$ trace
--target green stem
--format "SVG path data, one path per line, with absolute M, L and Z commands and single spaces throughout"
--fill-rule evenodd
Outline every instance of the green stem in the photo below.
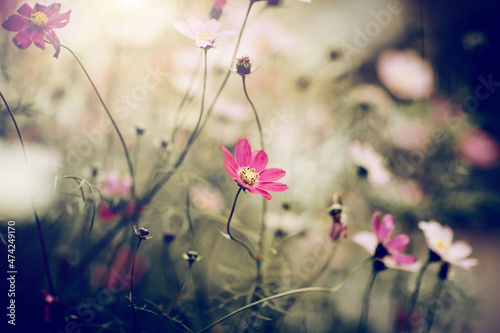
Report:
M 411 321 L 412 315 L 418 298 L 421 284 L 425 272 L 430 264 L 430 260 L 427 260 L 420 270 L 417 277 L 415 289 L 411 296 L 409 305 L 408 310 L 408 316 L 405 325 L 405 331 L 410 331 Z
M 34 199 L 33 194 L 31 190 L 31 186 L 29 186 L 29 190 L 31 203 L 32 208 L 36 223 L 39 238 L 42 251 L 42 255 L 44 267 L 51 295 L 55 298 L 57 298 L 56 292 L 52 277 L 50 270 L 50 266 L 43 234 L 40 219 L 37 212 Z M 21 145 L 24 159 L 26 167 L 26 171 L 29 179 L 28 159 L 27 158 L 26 150 L 21 132 L 14 115 L 1 91 L 0 96 L 13 122 Z
M 133 199 L 135 197 L 135 182 L 134 171 L 131 158 L 123 137 L 115 121 L 97 89 L 94 83 L 83 64 L 76 55 L 70 48 L 66 46 L 61 44 L 61 48 L 62 47 L 70 52 L 77 62 L 83 71 L 89 81 L 106 113 L 108 117 L 112 123 L 123 147 L 130 175 L 132 179 L 131 194 Z
M 315 292 L 319 292 L 334 293 L 341 289 L 341 288 L 349 276 L 368 262 L 372 260 L 371 256 L 356 266 L 347 273 L 338 285 L 332 288 L 318 287 L 313 287 L 297 289 L 281 293 L 267 297 L 246 305 L 238 309 L 219 319 L 213 323 L 201 330 L 199 333 L 205 332 L 218 324 L 235 315 L 247 309 L 259 304 L 272 300 L 284 297 L 298 294 L 302 293 Z
M 433 293 L 432 302 L 429 306 L 427 310 L 426 319 L 426 325 L 427 333 L 429 333 L 431 330 L 434 322 L 436 309 L 437 309 L 437 305 L 442 291 L 445 280 L 446 279 L 439 279 L 436 285 Z
M 227 224 L 227 228 L 226 226 L 228 236 L 233 240 L 243 246 L 248 253 L 251 258 L 256 262 L 258 271 L 260 270 L 260 260 L 255 257 L 255 256 L 249 248 L 244 242 L 239 239 L 232 236 L 230 232 L 230 225 L 234 212 L 237 200 L 239 195 L 243 189 L 244 188 L 240 186 L 234 200 L 233 204 Z
M 138 327 L 137 319 L 135 310 L 134 301 L 134 294 L 133 287 L 134 277 L 134 273 L 136 258 L 142 238 L 139 238 L 138 243 L 136 249 L 134 253 L 133 261 L 131 270 L 130 283 L 130 300 L 133 316 L 134 328 L 135 332 L 139 332 Z
M 358 332 L 361 333 L 366 331 L 366 325 L 369 313 L 369 309 L 370 297 L 378 271 L 374 270 L 373 270 L 368 284 L 363 297 L 363 306 L 361 314 L 359 323 Z

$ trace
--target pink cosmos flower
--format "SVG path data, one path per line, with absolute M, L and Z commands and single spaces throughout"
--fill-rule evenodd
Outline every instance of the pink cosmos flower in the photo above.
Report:
M 372 146 L 368 143 L 363 144 L 355 140 L 349 148 L 349 154 L 354 164 L 359 167 L 358 173 L 361 175 L 366 175 L 371 185 L 375 187 L 379 187 L 384 186 L 390 183 L 391 179 L 390 173 L 385 169 L 383 158 L 373 150 Z
M 103 196 L 113 196 L 126 197 L 130 196 L 131 191 L 132 181 L 129 177 L 127 177 L 121 180 L 117 171 L 113 170 L 109 171 L 102 187 L 100 190 Z
M 409 49 L 403 51 L 395 50 L 389 50 L 382 53 L 377 62 L 377 73 L 380 80 L 389 91 L 399 98 L 413 100 L 427 98 L 431 95 L 434 90 L 434 73 L 431 64 L 427 61 L 421 58 L 415 50 Z
M 269 201 L 273 198 L 267 191 L 281 192 L 287 190 L 288 186 L 284 184 L 275 182 L 285 176 L 286 171 L 276 168 L 271 168 L 265 169 L 268 162 L 268 156 L 263 150 L 251 152 L 251 146 L 246 139 L 240 139 L 236 145 L 235 150 L 235 159 L 232 155 L 225 147 L 221 147 L 226 158 L 224 165 L 230 176 L 243 188 L 254 194 L 261 195 Z
M 212 47 L 214 42 L 218 39 L 227 38 L 233 37 L 238 35 L 239 31 L 234 30 L 230 30 L 226 31 L 216 32 L 222 24 L 215 19 L 212 19 L 204 23 L 201 21 L 193 17 L 190 17 L 187 19 L 188 23 L 183 22 L 179 21 L 174 23 L 174 28 L 181 33 L 186 36 L 194 40 L 197 47 L 208 49 Z
M 409 242 L 409 236 L 404 234 L 398 234 L 391 238 L 395 225 L 393 217 L 387 213 L 380 221 L 381 211 L 377 211 L 373 214 L 371 224 L 373 233 L 364 231 L 358 233 L 353 236 L 353 241 L 366 249 L 369 253 L 373 254 L 375 259 L 382 261 L 388 267 L 412 270 L 416 269 L 418 266 L 417 259 L 410 255 L 401 253 L 407 246 Z
M 70 10 L 65 13 L 59 14 L 61 5 L 58 3 L 54 3 L 48 7 L 43 5 L 36 4 L 33 9 L 29 5 L 25 3 L 18 10 L 18 14 L 10 15 L 2 25 L 6 30 L 18 32 L 13 39 L 14 44 L 21 49 L 25 49 L 29 47 L 32 42 L 41 49 L 45 49 L 45 42 L 44 38 L 47 38 L 54 47 L 56 51 L 54 57 L 58 58 L 60 50 L 60 43 L 58 38 L 52 28 L 62 28 L 69 22 Z
M 440 257 L 441 260 L 448 263 L 459 266 L 465 269 L 469 270 L 474 266 L 478 264 L 478 260 L 473 258 L 466 258 L 471 254 L 472 250 L 471 246 L 466 241 L 461 241 L 453 242 L 453 230 L 447 226 L 443 226 L 439 223 L 433 220 L 426 222 L 419 222 L 419 228 L 423 231 L 427 245 L 432 252 Z

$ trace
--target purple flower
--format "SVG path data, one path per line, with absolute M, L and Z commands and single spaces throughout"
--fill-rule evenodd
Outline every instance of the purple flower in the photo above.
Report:
M 409 236 L 404 234 L 398 234 L 391 238 L 395 225 L 393 217 L 387 213 L 380 221 L 381 211 L 377 211 L 373 214 L 371 224 L 373 233 L 364 231 L 358 233 L 353 236 L 353 241 L 366 249 L 369 253 L 373 254 L 375 259 L 382 261 L 388 267 L 412 270 L 418 268 L 418 263 L 416 258 L 407 254 L 401 253 L 407 246 L 409 242 Z
M 45 49 L 45 39 L 46 37 L 56 50 L 54 57 L 58 57 L 60 50 L 60 43 L 58 38 L 52 28 L 63 28 L 69 21 L 70 11 L 59 15 L 61 5 L 57 3 L 47 6 L 36 4 L 33 9 L 29 5 L 25 3 L 17 10 L 20 15 L 16 14 L 9 16 L 2 25 L 5 30 L 18 32 L 13 39 L 14 44 L 21 49 L 25 49 L 29 47 L 32 42 L 41 49 Z
M 236 36 L 240 33 L 235 30 L 230 30 L 226 31 L 216 32 L 220 28 L 221 23 L 214 19 L 212 19 L 204 23 L 201 21 L 193 17 L 190 17 L 187 19 L 188 23 L 183 22 L 179 21 L 174 23 L 174 28 L 181 33 L 186 36 L 194 40 L 197 47 L 208 49 L 212 47 L 214 43 L 217 39 L 228 38 Z

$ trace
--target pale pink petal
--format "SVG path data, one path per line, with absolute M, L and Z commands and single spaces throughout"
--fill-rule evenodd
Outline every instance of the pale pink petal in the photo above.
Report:
M 271 182 L 260 182 L 259 180 L 255 186 L 260 189 L 267 191 L 280 192 L 287 190 L 289 187 L 286 185 L 281 183 Z
M 30 38 L 31 36 L 31 29 L 26 29 L 28 30 L 24 30 L 17 33 L 12 40 L 15 45 L 20 49 L 24 49 L 28 48 L 31 44 L 32 43 Z
M 235 30 L 229 30 L 225 31 L 222 31 L 218 33 L 211 34 L 211 39 L 215 41 L 217 39 L 229 38 L 234 37 L 239 35 L 239 31 Z
M 42 49 L 45 49 L 45 46 L 44 35 L 42 31 L 34 30 L 33 30 L 31 34 L 31 39 L 34 44 L 38 47 Z
M 255 169 L 255 172 L 259 173 L 262 172 L 267 165 L 268 161 L 268 155 L 262 150 L 258 151 L 255 151 L 251 153 L 250 163 L 250 167 Z
M 285 176 L 286 172 L 284 170 L 276 168 L 269 168 L 264 170 L 260 173 L 260 175 L 259 180 L 263 182 L 269 182 L 278 180 Z
M 212 42 L 208 40 L 197 38 L 199 37 L 196 37 L 195 42 L 196 46 L 202 48 L 206 48 L 210 46 L 212 46 Z
M 32 8 L 26 3 L 25 3 L 18 9 L 18 13 L 25 17 L 30 18 L 32 13 L 34 12 Z
M 365 231 L 361 231 L 352 236 L 352 240 L 356 243 L 364 248 L 368 253 L 373 254 L 375 253 L 376 248 L 378 244 L 378 240 L 375 234 L 370 232 Z
M 226 158 L 226 160 L 229 164 L 235 171 L 239 168 L 235 160 L 232 155 L 225 147 L 221 146 L 223 152 Z
M 61 14 L 57 15 L 54 17 L 50 19 L 49 18 L 48 26 L 52 28 L 61 28 L 67 25 L 68 24 L 71 12 L 72 11 L 68 11 L 68 12 Z
M 421 264 L 420 262 L 416 261 L 412 263 L 398 263 L 395 259 L 390 256 L 385 256 L 382 260 L 387 267 L 397 269 L 403 270 L 411 272 L 416 272 L 420 268 Z
M 204 23 L 203 28 L 202 27 L 203 31 L 201 32 L 207 33 L 211 35 L 215 33 L 219 28 L 221 24 L 220 22 L 214 19 L 212 19 Z
M 442 242 L 445 244 L 450 246 L 452 244 L 453 240 L 453 230 L 448 226 L 443 226 L 440 234 Z
M 198 37 L 197 36 L 188 25 L 184 22 L 179 21 L 174 23 L 174 29 L 175 29 L 182 34 L 194 40 Z
M 453 264 L 463 268 L 467 270 L 469 270 L 473 267 L 477 265 L 479 262 L 477 259 L 473 258 L 467 258 L 469 259 L 465 259 L 454 261 L 451 263 Z
M 130 195 L 131 193 L 132 183 L 132 179 L 128 177 L 124 178 L 126 179 L 123 179 L 120 185 L 119 195 L 126 197 Z
M 393 218 L 390 214 L 386 214 L 382 219 L 379 226 L 379 230 L 377 234 L 379 241 L 385 244 L 389 239 L 394 229 L 395 224 Z
M 272 196 L 267 192 L 263 190 L 256 187 L 247 187 L 249 191 L 250 192 L 254 194 L 261 195 L 266 199 L 269 200 L 273 199 L 272 198 Z
M 202 21 L 197 19 L 194 17 L 189 17 L 187 20 L 188 24 L 191 29 L 196 35 L 206 32 L 205 30 L 204 32 L 204 25 Z
M 387 250 L 390 252 L 394 251 L 399 252 L 405 249 L 407 246 L 410 240 L 408 235 L 403 234 L 399 234 L 390 239 L 389 241 L 386 245 Z
M 57 59 L 60 52 L 60 44 L 59 39 L 52 29 L 50 28 L 46 28 L 45 30 L 44 28 L 45 35 L 47 38 L 53 45 L 56 51 L 53 56 Z
M 30 20 L 25 17 L 16 14 L 9 16 L 6 21 L 3 22 L 2 27 L 5 29 L 9 31 L 17 31 L 24 30 L 30 28 L 30 24 L 29 21 Z
M 465 258 L 471 254 L 472 252 L 472 248 L 467 242 L 463 241 L 457 241 L 451 245 L 450 252 L 449 250 L 448 256 L 456 259 L 460 259 Z
M 251 149 L 251 147 L 247 140 L 248 139 L 242 138 L 244 139 L 240 139 L 236 145 L 235 150 L 235 155 L 236 161 L 239 167 L 243 167 L 248 166 L 250 165 Z

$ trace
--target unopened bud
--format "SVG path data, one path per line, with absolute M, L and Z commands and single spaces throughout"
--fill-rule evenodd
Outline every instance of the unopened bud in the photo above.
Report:
M 238 74 L 243 75 L 247 75 L 251 73 L 251 62 L 249 57 L 247 56 L 243 56 L 245 57 L 237 58 L 236 61 L 236 70 Z

